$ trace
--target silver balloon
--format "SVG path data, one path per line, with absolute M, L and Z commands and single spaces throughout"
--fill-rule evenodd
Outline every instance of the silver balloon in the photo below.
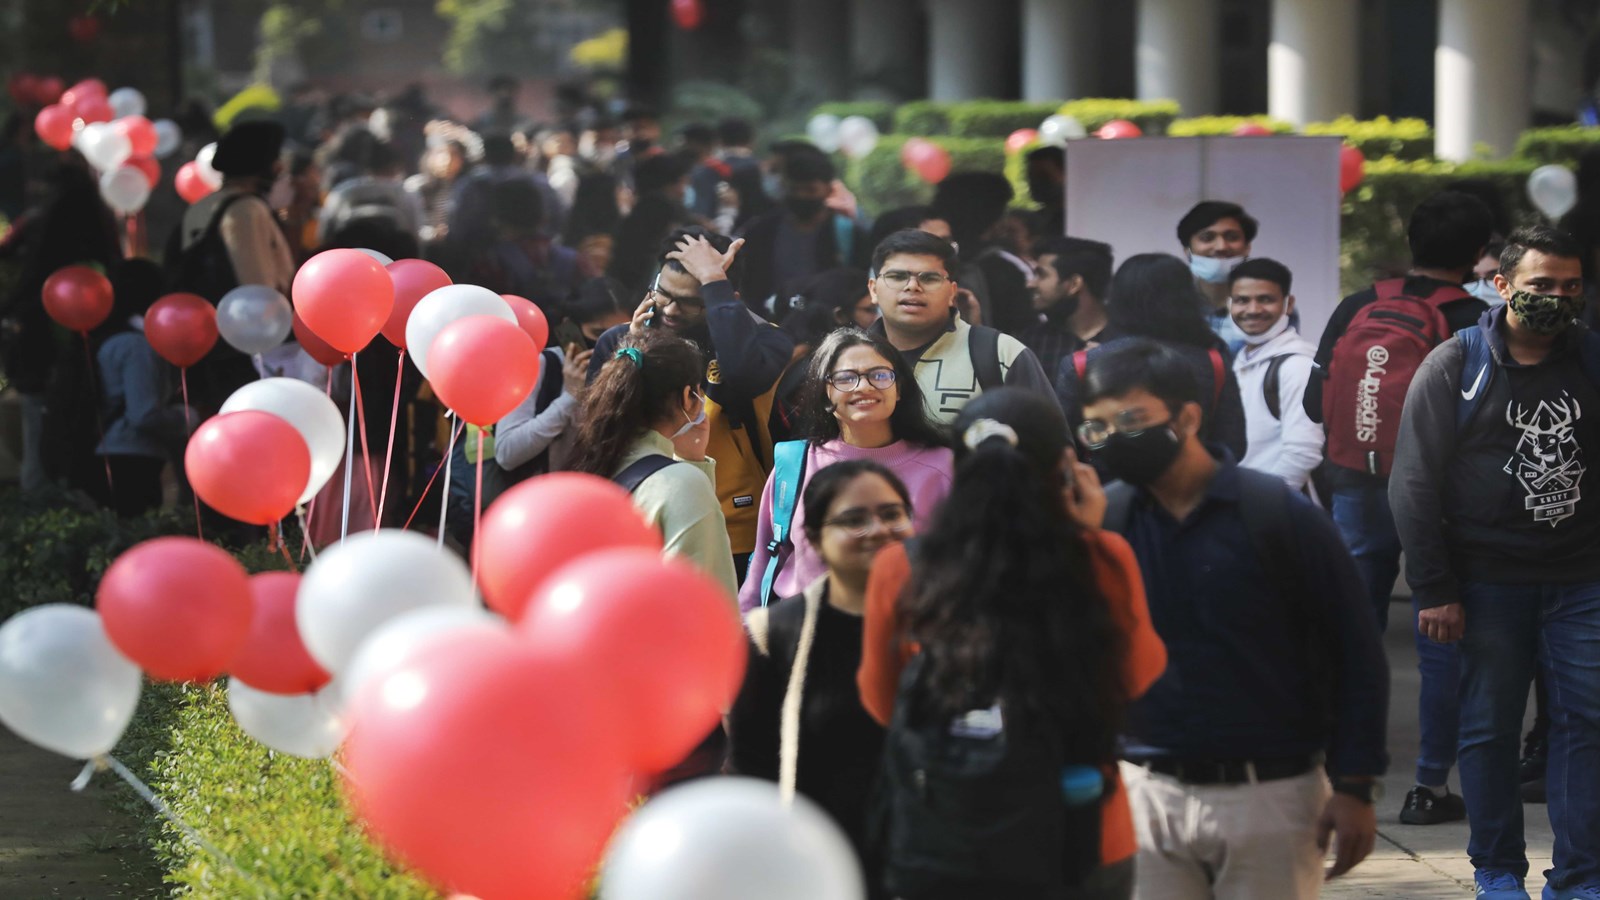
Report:
M 343 740 L 345 728 L 327 688 L 315 693 L 299 695 L 276 695 L 252 688 L 231 677 L 227 687 L 229 707 L 237 723 L 245 733 L 271 749 L 301 758 L 318 759 L 330 757 Z
M 812 143 L 825 152 L 832 153 L 840 149 L 840 130 L 841 121 L 838 116 L 831 114 L 819 114 L 811 118 L 807 124 L 807 137 Z
M 24 611 L 0 625 L 0 720 L 26 740 L 67 757 L 87 759 L 109 753 L 131 721 L 141 693 L 141 671 L 112 646 L 98 614 L 88 608 L 67 604 L 47 604 Z
M 1551 221 L 1558 219 L 1574 207 L 1578 198 L 1577 180 L 1573 172 L 1565 166 L 1550 164 L 1535 169 L 1530 175 L 1527 184 L 1528 196 L 1535 206 Z
M 293 311 L 291 304 L 280 292 L 266 285 L 253 284 L 236 287 L 223 296 L 217 307 L 217 328 L 222 339 L 239 351 L 251 355 L 264 353 L 283 344 L 292 329 Z
M 368 248 L 355 248 L 360 252 L 370 257 L 378 262 L 382 265 L 386 266 L 394 262 L 394 260 L 381 252 Z
M 131 116 L 143 116 L 146 111 L 146 99 L 140 91 L 131 87 L 121 87 L 111 92 L 108 98 L 108 102 L 112 109 L 115 118 L 121 118 Z
M 169 119 L 157 119 L 153 124 L 157 137 L 155 156 L 159 158 L 166 158 L 179 149 L 182 143 L 182 130 L 175 122 Z
M 601 900 L 861 900 L 865 895 L 862 872 L 847 838 L 823 811 L 801 795 L 786 807 L 775 783 L 750 778 L 726 777 L 697 781 L 665 791 L 632 814 L 612 840 L 601 872 Z
M 105 171 L 100 175 L 99 184 L 102 200 L 116 212 L 124 216 L 136 213 L 144 207 L 151 193 L 151 185 L 141 170 L 130 166 L 120 166 Z
M 1039 128 L 1039 139 L 1043 144 L 1053 146 L 1065 146 L 1067 141 L 1085 138 L 1088 134 L 1085 128 L 1074 116 L 1057 114 L 1044 119 Z

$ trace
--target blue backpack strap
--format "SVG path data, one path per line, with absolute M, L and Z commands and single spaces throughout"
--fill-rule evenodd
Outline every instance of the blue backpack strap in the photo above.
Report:
M 852 219 L 836 212 L 833 217 L 835 243 L 838 254 L 838 265 L 843 266 L 849 266 L 853 264 L 854 239 L 855 235 L 854 223 Z
M 1496 368 L 1487 339 L 1480 326 L 1474 325 L 1457 332 L 1456 339 L 1462 345 L 1463 361 L 1459 379 L 1460 391 L 1457 408 L 1456 423 L 1457 431 L 1462 430 L 1478 411 L 1487 395 L 1495 373 Z M 1585 366 L 1590 355 L 1587 351 L 1590 345 L 1585 342 Z
M 774 447 L 772 477 L 774 487 L 772 497 L 772 540 L 767 544 L 768 559 L 762 578 L 760 594 L 761 606 L 766 607 L 771 599 L 785 546 L 791 543 L 790 532 L 801 484 L 804 479 L 808 442 L 801 440 L 779 442 Z
M 613 477 L 612 481 L 622 487 L 630 494 L 634 493 L 644 481 L 663 469 L 678 462 L 671 457 L 661 454 L 651 454 L 637 460 Z

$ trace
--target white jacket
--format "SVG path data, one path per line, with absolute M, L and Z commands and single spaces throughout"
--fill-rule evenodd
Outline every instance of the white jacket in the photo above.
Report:
M 1245 346 L 1234 358 L 1234 370 L 1246 416 L 1248 449 L 1240 465 L 1279 476 L 1292 490 L 1301 490 L 1322 458 L 1325 437 L 1322 427 L 1307 416 L 1303 407 L 1303 398 L 1313 365 L 1316 348 L 1291 328 L 1259 347 Z M 1278 368 L 1279 418 L 1274 418 L 1266 402 L 1265 385 L 1269 360 L 1278 356 L 1288 357 Z

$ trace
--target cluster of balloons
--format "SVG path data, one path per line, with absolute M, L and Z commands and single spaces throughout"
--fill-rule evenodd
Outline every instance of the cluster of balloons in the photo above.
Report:
M 182 139 L 181 130 L 172 120 L 162 119 L 153 122 L 145 116 L 147 105 L 144 96 L 134 87 L 122 87 L 108 93 L 105 83 L 97 79 L 87 79 L 61 91 L 37 113 L 34 123 L 37 134 L 46 144 L 60 151 L 75 146 L 100 174 L 100 192 L 106 203 L 119 214 L 129 215 L 140 212 L 161 175 L 157 160 L 177 151 Z M 35 79 L 34 99 L 45 100 L 59 79 Z
M 881 134 L 872 119 L 859 115 L 851 115 L 842 119 L 834 114 L 819 114 L 812 117 L 807 124 L 807 138 L 820 149 L 827 153 L 841 152 L 853 159 L 860 159 L 871 153 L 878 143 Z

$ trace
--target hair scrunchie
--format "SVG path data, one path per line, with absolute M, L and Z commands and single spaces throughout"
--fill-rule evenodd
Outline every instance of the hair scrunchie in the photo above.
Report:
M 1010 426 L 993 419 L 981 418 L 971 423 L 963 432 L 962 439 L 965 446 L 971 450 L 976 450 L 986 441 L 997 438 L 1003 440 L 1012 447 L 1017 447 L 1019 440 L 1017 432 Z
M 625 358 L 631 361 L 635 368 L 642 369 L 644 361 L 641 351 L 633 347 L 626 347 L 618 349 L 613 358 L 618 359 Z

